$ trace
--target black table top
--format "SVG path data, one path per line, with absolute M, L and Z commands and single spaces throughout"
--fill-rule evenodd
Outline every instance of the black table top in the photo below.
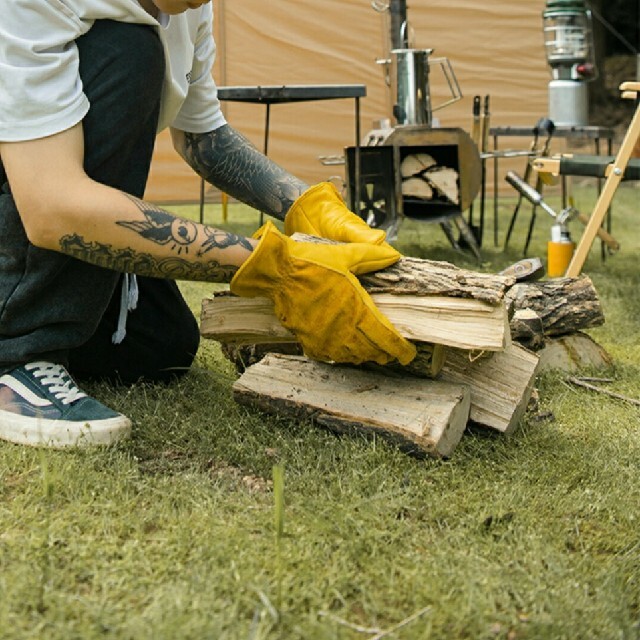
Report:
M 325 84 L 323 85 L 284 85 L 254 86 L 230 86 L 218 87 L 218 98 L 223 101 L 271 104 L 346 98 L 357 98 L 366 96 L 366 86 L 361 84 L 354 85 L 340 84 Z

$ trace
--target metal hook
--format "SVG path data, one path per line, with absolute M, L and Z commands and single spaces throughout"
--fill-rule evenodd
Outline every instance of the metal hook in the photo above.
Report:
M 377 0 L 372 0 L 371 5 L 374 10 L 380 13 L 384 12 L 389 10 L 389 6 L 391 6 L 387 3 L 381 2 Z
M 409 26 L 406 20 L 402 22 L 400 33 L 400 39 L 405 48 L 411 49 L 413 46 L 414 32 Z

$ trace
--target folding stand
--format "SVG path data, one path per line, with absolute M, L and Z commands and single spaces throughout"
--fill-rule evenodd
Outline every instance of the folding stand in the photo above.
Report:
M 569 277 L 577 277 L 580 273 L 599 229 L 603 222 L 617 188 L 622 180 L 640 180 L 640 159 L 630 159 L 634 146 L 640 137 L 640 82 L 626 82 L 619 85 L 623 98 L 637 100 L 637 108 L 616 156 L 589 156 L 571 155 L 549 158 L 538 158 L 533 161 L 533 169 L 541 173 L 550 173 L 554 175 L 585 175 L 605 179 L 604 185 L 600 193 L 593 211 L 574 253 L 565 275 Z

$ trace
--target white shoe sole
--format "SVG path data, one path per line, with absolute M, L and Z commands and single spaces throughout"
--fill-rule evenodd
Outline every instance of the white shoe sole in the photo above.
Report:
M 110 445 L 129 436 L 131 432 L 131 422 L 126 416 L 120 415 L 113 418 L 91 422 L 82 423 L 70 421 L 29 418 L 10 412 L 0 410 L 0 438 L 17 444 L 55 448 L 79 447 L 105 445 Z

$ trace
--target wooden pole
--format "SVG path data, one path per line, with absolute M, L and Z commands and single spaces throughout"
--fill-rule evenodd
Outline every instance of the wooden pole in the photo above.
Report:
M 575 278 L 580 274 L 597 233 L 605 217 L 615 193 L 623 177 L 627 165 L 631 157 L 635 143 L 640 137 L 640 101 L 636 111 L 605 182 L 592 213 L 566 272 L 566 276 Z M 619 86 L 625 98 L 637 97 L 640 90 L 640 82 L 626 82 Z

